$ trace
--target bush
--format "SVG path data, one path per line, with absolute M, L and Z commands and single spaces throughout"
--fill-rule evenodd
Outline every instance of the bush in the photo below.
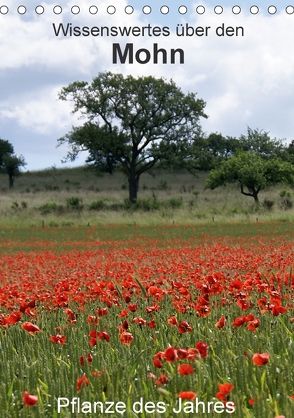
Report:
M 14 201 L 11 206 L 11 209 L 16 210 L 23 210 L 27 209 L 28 205 L 26 201 L 22 201 L 20 204 L 16 201 Z
M 19 209 L 19 205 L 17 201 L 14 201 L 11 205 L 11 209 L 15 210 Z
M 151 211 L 159 209 L 160 205 L 156 198 L 152 197 L 153 198 L 139 199 L 138 199 L 136 203 L 132 203 L 128 200 L 124 200 L 124 208 L 127 210 L 136 210 Z
M 105 201 L 101 200 L 98 200 L 91 202 L 88 208 L 89 210 L 93 210 L 97 211 L 105 209 L 106 207 Z
M 271 211 L 272 210 L 274 205 L 274 201 L 273 201 L 269 199 L 264 199 L 263 203 L 262 204 L 264 208 L 265 209 L 269 211 Z
M 73 210 L 82 210 L 83 208 L 83 206 L 82 199 L 81 199 L 78 197 L 72 196 L 66 200 L 66 205 L 68 209 Z
M 182 207 L 183 202 L 182 198 L 171 198 L 165 202 L 165 205 L 170 208 L 175 209 Z
M 280 208 L 284 210 L 288 210 L 292 208 L 293 207 L 293 203 L 291 194 L 289 191 L 283 190 L 280 193 Z
M 63 213 L 64 211 L 64 206 L 58 204 L 54 202 L 48 202 L 38 208 L 41 213 L 42 214 L 44 215 L 52 213 Z

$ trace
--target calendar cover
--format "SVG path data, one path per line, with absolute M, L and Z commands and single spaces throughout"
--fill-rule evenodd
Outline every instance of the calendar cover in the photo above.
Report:
M 262 1 L 102 0 L 27 1 L 0 0 L 0 308 L 0 418 L 113 417 L 171 418 L 178 417 L 292 418 L 294 409 L 293 342 L 294 98 L 294 5 L 287 1 L 271 2 Z

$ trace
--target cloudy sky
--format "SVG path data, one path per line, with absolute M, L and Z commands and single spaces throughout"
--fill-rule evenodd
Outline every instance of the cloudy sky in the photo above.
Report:
M 294 32 L 294 14 L 288 15 L 285 11 L 286 1 L 276 1 L 277 13 L 270 15 L 264 2 L 254 2 L 229 0 L 201 2 L 205 7 L 205 14 L 197 15 L 194 2 L 181 0 L 151 0 L 111 0 L 96 2 L 89 0 L 62 0 L 63 12 L 57 16 L 51 10 L 59 1 L 40 2 L 45 8 L 44 14 L 36 15 L 31 1 L 2 0 L 1 5 L 8 5 L 9 13 L 0 15 L 0 137 L 12 142 L 17 153 L 24 155 L 30 170 L 61 165 L 61 159 L 66 153 L 66 148 L 57 148 L 57 139 L 70 130 L 72 125 L 80 123 L 71 112 L 71 104 L 58 101 L 58 93 L 62 86 L 76 80 L 90 80 L 102 71 L 108 70 L 125 74 L 142 75 L 151 74 L 160 77 L 172 78 L 185 91 L 197 92 L 207 103 L 206 112 L 210 117 L 201 124 L 206 132 L 218 131 L 226 135 L 239 135 L 246 132 L 247 126 L 267 130 L 274 136 L 291 140 L 294 136 L 294 56 L 293 52 Z M 207 37 L 183 37 L 156 38 L 159 46 L 183 48 L 185 52 L 185 65 L 112 65 L 112 42 L 133 42 L 136 48 L 151 48 L 155 38 L 58 38 L 54 37 L 52 22 L 70 22 L 75 25 L 108 26 L 125 25 L 129 26 L 149 24 L 173 27 L 178 23 L 188 23 L 192 26 L 211 26 L 211 34 Z M 215 36 L 214 29 L 222 23 L 231 26 L 244 26 L 245 37 L 222 38 Z M 260 12 L 256 15 L 249 13 L 252 4 L 259 4 Z M 150 5 L 153 11 L 148 16 L 142 13 L 142 5 Z M 116 14 L 108 15 L 105 9 L 113 3 L 116 7 Z M 17 14 L 17 8 L 20 3 L 28 8 L 24 15 Z M 89 8 L 93 3 L 98 5 L 98 13 L 94 15 L 89 14 Z M 224 9 L 221 15 L 214 14 L 214 7 L 220 3 Z M 135 10 L 131 16 L 124 12 L 126 5 L 133 5 Z M 74 16 L 70 10 L 73 5 L 80 5 L 80 13 Z M 188 10 L 186 15 L 178 14 L 179 5 L 186 5 Z M 231 9 L 237 3 L 242 9 L 240 14 L 234 15 Z M 159 10 L 165 3 L 170 9 L 168 14 L 162 15 Z M 76 164 L 83 161 L 82 156 Z

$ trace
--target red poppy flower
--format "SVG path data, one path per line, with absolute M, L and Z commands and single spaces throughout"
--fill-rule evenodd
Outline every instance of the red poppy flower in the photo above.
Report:
M 88 378 L 84 372 L 83 375 L 78 378 L 77 377 L 76 386 L 77 391 L 80 391 L 81 388 L 85 386 L 90 384 L 90 382 Z
M 100 340 L 104 340 L 108 342 L 110 341 L 110 338 L 109 334 L 105 331 L 100 331 L 102 332 L 98 332 L 97 335 L 98 339 Z
M 64 311 L 68 318 L 68 321 L 72 323 L 76 323 L 76 316 L 74 312 L 69 308 L 65 308 Z
M 234 385 L 230 383 L 222 383 L 224 384 L 219 384 L 218 387 L 220 392 L 222 392 L 222 393 L 227 395 L 228 394 L 234 389 Z
M 21 326 L 22 329 L 30 333 L 36 333 L 41 332 L 40 328 L 36 325 L 30 322 L 24 322 Z
M 178 327 L 179 333 L 183 334 L 184 333 L 188 332 L 192 332 L 192 328 L 188 323 L 187 321 L 181 321 L 183 322 L 179 323 Z
M 202 358 L 206 358 L 208 355 L 208 348 L 209 350 L 208 344 L 202 341 L 198 341 L 195 346 L 199 353 L 201 357 Z
M 157 352 L 153 357 L 153 365 L 157 368 L 162 368 L 163 366 L 162 360 L 164 359 L 165 355 L 165 353 L 163 352 Z
M 188 357 L 189 351 L 186 349 L 178 349 L 177 351 L 177 355 L 180 360 L 182 359 L 186 359 Z
M 121 318 L 128 316 L 129 311 L 127 309 L 124 309 L 117 315 Z
M 167 321 L 169 325 L 173 325 L 176 326 L 178 325 L 178 321 L 176 317 L 177 316 L 172 316 L 168 318 Z
M 164 353 L 164 357 L 166 361 L 171 362 L 176 361 L 177 359 L 177 351 L 176 349 L 172 347 L 168 347 L 165 351 Z
M 5 318 L 4 319 L 4 324 L 10 325 L 14 325 L 15 323 L 19 322 L 22 316 L 21 312 L 17 311 L 12 313 Z
M 92 363 L 93 359 L 93 357 L 91 353 L 89 353 L 86 357 L 84 356 L 80 356 L 80 360 L 79 358 L 81 366 L 84 366 L 86 360 L 88 363 Z
M 255 402 L 255 400 L 251 398 L 248 400 L 248 404 L 251 406 L 254 406 Z
M 32 406 L 38 403 L 38 397 L 35 395 L 33 395 L 26 391 L 24 391 L 22 395 L 23 404 L 26 406 Z
M 190 400 L 194 400 L 197 396 L 197 393 L 192 391 L 183 391 L 179 393 L 178 397 L 182 399 Z
M 97 325 L 99 321 L 99 319 L 94 315 L 88 315 L 87 319 L 87 323 L 90 324 L 92 324 Z
M 156 304 L 155 305 L 149 306 L 146 308 L 146 312 L 149 313 L 151 313 L 156 312 L 160 310 L 160 306 Z
M 36 315 L 36 314 L 35 310 L 31 309 L 33 308 L 27 307 L 24 312 L 25 312 L 26 315 L 31 317 L 35 317 Z
M 226 402 L 229 394 L 233 389 L 234 387 L 234 385 L 230 383 L 222 383 L 224 384 L 219 384 L 218 387 L 219 391 L 217 392 L 216 397 L 220 400 Z
M 98 378 L 102 376 L 103 375 L 103 371 L 96 370 L 92 370 L 91 373 L 91 374 L 94 378 Z
M 279 316 L 277 315 L 284 314 L 286 311 L 287 313 L 287 308 L 283 307 L 285 306 L 280 305 L 276 304 L 278 305 L 274 305 L 271 307 L 271 311 L 274 316 Z
M 159 288 L 156 286 L 150 286 L 147 291 L 148 295 L 153 296 L 159 298 L 163 295 L 163 290 Z
M 239 327 L 243 325 L 246 321 L 245 317 L 244 316 L 240 316 L 240 317 L 235 318 L 233 322 L 233 326 L 235 327 Z
M 226 319 L 224 315 L 222 315 L 220 319 L 215 323 L 215 328 L 220 329 L 224 327 L 226 323 Z
M 166 374 L 162 374 L 155 380 L 155 384 L 159 386 L 159 385 L 163 385 L 167 384 L 169 380 L 167 375 Z
M 147 323 L 147 321 L 141 317 L 135 317 L 133 320 L 134 323 L 140 325 L 140 326 L 148 324 Z
M 66 343 L 66 336 L 58 334 L 56 335 L 50 336 L 50 341 L 54 343 L 62 345 Z
M 252 361 L 254 365 L 258 366 L 262 366 L 267 364 L 268 363 L 270 358 L 270 354 L 268 353 L 255 353 L 252 357 Z
M 137 304 L 129 304 L 128 307 L 129 311 L 134 312 L 137 310 L 138 306 Z
M 108 309 L 106 308 L 100 308 L 96 310 L 97 315 L 100 317 L 100 316 L 104 316 L 108 314 Z
M 257 328 L 258 328 L 260 324 L 260 320 L 256 318 L 253 320 L 248 322 L 247 326 L 247 330 L 254 332 L 255 332 Z
M 132 334 L 129 332 L 125 331 L 121 333 L 119 337 L 121 343 L 125 345 L 130 345 L 132 342 L 134 338 Z
M 189 375 L 193 373 L 194 373 L 194 369 L 192 365 L 191 364 L 183 363 L 184 364 L 180 364 L 177 369 L 179 374 L 182 375 Z

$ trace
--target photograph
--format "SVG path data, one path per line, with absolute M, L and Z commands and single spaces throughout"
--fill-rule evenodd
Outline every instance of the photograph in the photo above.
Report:
M 227 0 L 198 2 L 179 0 L 62 0 L 0 0 L 0 418 L 199 418 L 294 418 L 294 5 L 284 0 L 274 3 Z

